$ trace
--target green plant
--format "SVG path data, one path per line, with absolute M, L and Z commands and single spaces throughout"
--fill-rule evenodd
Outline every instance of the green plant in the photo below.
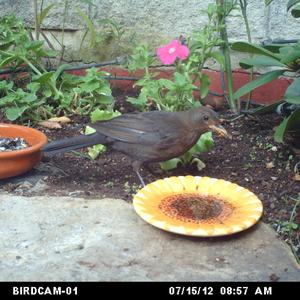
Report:
M 127 100 L 141 110 L 147 110 L 151 105 L 160 110 L 178 111 L 187 109 L 201 105 L 194 92 L 199 90 L 200 100 L 205 98 L 209 92 L 210 80 L 208 75 L 202 71 L 209 60 L 217 61 L 224 68 L 224 58 L 221 52 L 216 48 L 223 43 L 219 36 L 220 27 L 218 20 L 218 8 L 214 5 L 210 4 L 207 9 L 208 23 L 200 30 L 195 32 L 191 37 L 187 38 L 190 53 L 188 59 L 175 62 L 175 70 L 172 79 L 156 79 L 156 73 L 150 72 L 150 66 L 156 63 L 156 58 L 145 45 L 140 45 L 134 49 L 134 51 L 130 58 L 127 66 L 130 71 L 135 71 L 141 68 L 144 72 L 144 76 L 135 85 L 141 88 L 139 96 L 136 98 L 131 97 Z M 195 86 L 196 82 L 200 82 L 200 87 Z
M 258 109 L 255 112 L 259 114 L 265 113 L 272 110 L 281 103 L 286 102 L 292 104 L 300 104 L 300 79 L 299 75 L 300 69 L 300 39 L 296 44 L 280 45 L 282 44 L 268 45 L 262 47 L 256 44 L 249 42 L 237 42 L 232 44 L 232 49 L 234 50 L 251 54 L 251 58 L 245 59 L 240 62 L 241 67 L 247 69 L 255 67 L 264 68 L 271 68 L 273 69 L 260 76 L 255 80 L 248 83 L 235 92 L 234 98 L 237 99 L 259 87 L 264 85 L 276 79 L 281 76 L 295 77 L 293 83 L 286 89 L 284 97 L 280 102 Z M 298 108 L 287 117 L 285 117 L 274 133 L 274 138 L 276 142 L 282 143 L 287 132 L 297 135 L 300 135 L 300 108 Z M 300 17 L 300 0 L 289 0 L 287 4 L 287 10 L 291 10 L 292 15 L 295 17 Z M 265 0 L 265 4 L 268 5 L 274 1 L 272 0 Z
M 99 72 L 94 67 L 88 70 L 86 76 L 76 76 L 65 73 L 64 72 L 68 65 L 62 65 L 55 71 L 47 71 L 44 66 L 43 62 L 43 58 L 54 54 L 53 51 L 44 50 L 44 41 L 31 41 L 23 23 L 17 21 L 15 17 L 5 17 L 0 22 L 0 68 L 10 68 L 13 70 L 20 66 L 26 65 L 27 75 L 27 82 L 20 90 L 13 82 L 9 84 L 5 81 L 2 81 L 1 89 L 3 98 L 1 100 L 1 109 L 4 110 L 6 117 L 11 120 L 19 120 L 23 122 L 28 120 L 37 121 L 41 119 L 45 119 L 54 114 L 76 114 L 87 115 L 96 108 L 110 110 L 114 104 L 109 82 L 103 77 L 109 75 L 107 72 Z
M 299 193 L 297 198 L 291 197 L 289 198 L 294 201 L 295 201 L 290 217 L 288 221 L 279 221 L 278 224 L 279 222 L 281 232 L 285 233 L 288 235 L 289 243 L 297 261 L 300 263 L 300 258 L 297 254 L 297 249 L 294 245 L 293 240 L 293 232 L 299 228 L 299 226 L 296 222 L 295 224 L 295 219 L 297 215 L 297 209 L 300 203 L 300 193 Z
M 56 54 L 56 52 L 49 50 L 44 50 L 44 43 L 41 41 L 33 41 L 29 38 L 29 34 L 25 27 L 23 23 L 16 20 L 15 16 L 9 16 L 1 19 L 0 22 L 0 68 L 6 67 L 15 68 L 25 64 L 29 67 L 29 70 L 36 74 L 40 75 L 42 72 L 46 72 L 42 62 L 42 58 L 47 57 L 54 57 Z
M 216 7 L 218 20 L 219 30 L 220 36 L 223 42 L 221 45 L 221 47 L 224 57 L 225 62 L 224 66 L 227 77 L 227 84 L 229 100 L 229 104 L 232 112 L 237 113 L 237 107 L 236 102 L 233 95 L 234 91 L 233 90 L 233 81 L 231 63 L 229 44 L 226 23 L 226 18 L 230 15 L 231 11 L 237 8 L 237 0 L 216 0 Z
M 88 115 L 94 110 L 98 108 L 100 109 L 111 110 L 114 104 L 111 89 L 108 80 L 103 77 L 109 75 L 107 72 L 99 71 L 95 68 L 91 68 L 87 70 L 87 74 L 83 76 L 77 76 L 65 73 L 61 77 L 61 82 L 59 85 L 59 90 L 63 97 L 61 98 L 60 109 L 65 112 L 68 113 L 84 115 Z
M 288 0 L 287 3 L 287 8 L 288 12 L 290 10 L 293 17 L 298 18 L 300 17 L 300 0 Z M 265 0 L 265 5 L 267 5 L 271 4 L 274 0 Z
M 272 70 L 265 73 L 266 74 L 261 75 L 255 80 L 243 86 L 234 93 L 235 100 L 239 98 L 253 90 L 261 86 L 274 80 L 283 75 L 290 76 L 294 73 L 295 79 L 285 92 L 283 101 L 263 108 L 256 111 L 258 113 L 264 113 L 270 110 L 273 110 L 276 106 L 284 101 L 294 104 L 300 104 L 300 88 L 299 90 L 300 82 L 299 74 L 300 68 L 300 40 L 294 45 L 288 45 L 284 46 L 282 45 L 274 46 L 269 50 L 254 44 L 246 42 L 237 42 L 232 45 L 232 49 L 237 51 L 249 53 L 253 55 L 251 58 L 245 59 L 240 62 L 241 67 L 246 69 L 254 67 L 258 67 L 262 68 L 267 67 L 272 67 Z M 284 136 L 287 132 L 300 132 L 300 108 L 298 108 L 289 116 L 285 118 L 275 131 L 274 138 L 276 142 L 283 142 Z
M 199 90 L 200 94 L 200 98 L 203 99 L 208 95 L 210 83 L 210 79 L 208 75 L 203 72 L 204 68 L 206 64 L 209 60 L 213 60 L 219 63 L 222 70 L 225 65 L 224 54 L 217 48 L 223 46 L 223 41 L 220 37 L 220 32 L 223 25 L 219 21 L 219 10 L 218 6 L 213 4 L 209 4 L 206 11 L 208 18 L 207 24 L 205 24 L 201 30 L 194 32 L 194 33 L 189 40 L 189 47 L 191 52 L 189 58 L 186 62 L 186 70 L 189 74 L 193 76 L 193 83 L 199 81 L 200 85 Z
M 13 89 L 13 82 L 8 83 L 8 82 L 4 80 L 0 82 L 0 91 L 3 97 L 1 99 L 0 104 L 0 108 L 4 110 L 5 115 L 10 121 L 14 121 L 20 118 L 23 123 L 29 120 L 37 121 L 41 119 L 41 116 L 47 116 L 51 115 L 51 108 L 46 106 L 44 99 L 38 100 L 36 93 L 36 91 L 33 85 L 28 85 L 28 91 L 23 91 L 21 88 Z
M 249 0 L 239 0 L 239 4 L 243 18 L 245 25 L 247 37 L 248 42 L 251 43 L 252 41 L 250 27 L 247 13 L 248 1 Z M 252 98 L 252 92 L 250 91 L 248 95 L 248 97 L 246 105 L 246 110 L 249 110 L 251 98 Z M 250 71 L 249 82 L 253 81 L 254 75 L 253 68 L 251 68 Z
M 91 10 L 87 13 L 81 9 L 77 8 L 77 12 L 81 19 L 82 24 L 85 28 L 80 44 L 79 49 L 84 57 L 86 58 L 90 55 L 97 58 L 102 60 L 108 57 L 117 57 L 118 55 L 122 55 L 132 46 L 127 46 L 132 43 L 132 37 L 125 37 L 125 30 L 122 25 L 118 22 L 112 19 L 97 19 L 96 13 L 91 17 Z M 90 7 L 96 5 L 91 1 L 86 1 L 80 0 L 83 2 L 87 2 Z
M 28 79 L 32 78 L 37 83 L 44 78 L 48 76 L 43 64 L 42 59 L 47 56 L 54 56 L 53 51 L 46 51 L 43 46 L 43 42 L 39 41 L 32 41 L 23 23 L 18 21 L 14 16 L 8 16 L 0 19 L 0 69 L 5 68 L 9 68 L 13 70 L 21 66 L 26 66 L 28 74 Z M 33 120 L 35 121 L 41 119 L 42 117 L 51 115 L 51 110 L 47 105 L 43 99 L 37 99 L 37 86 L 32 84 L 25 86 L 21 89 L 16 86 L 13 81 L 8 84 L 6 81 L 1 81 L 1 88 L 2 92 L 1 107 L 8 119 L 13 121 L 20 118 L 22 121 Z M 12 73 L 6 78 L 14 80 L 21 77 Z M 50 83 L 46 84 L 50 86 L 56 91 L 55 87 Z

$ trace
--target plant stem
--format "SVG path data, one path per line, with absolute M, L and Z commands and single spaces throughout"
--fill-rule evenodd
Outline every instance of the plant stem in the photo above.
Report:
M 35 19 L 35 34 L 36 40 L 39 40 L 40 24 L 39 25 L 38 14 L 38 5 L 37 0 L 33 0 L 34 11 Z
M 246 29 L 247 38 L 249 43 L 253 42 L 252 41 L 250 28 L 247 13 L 247 0 L 239 0 L 240 4 L 240 6 Z M 246 111 L 250 110 L 249 109 L 250 104 L 252 96 L 252 92 L 253 91 L 249 92 L 247 101 L 246 106 Z M 249 76 L 250 82 L 253 81 L 253 68 L 251 68 L 250 73 L 250 78 Z
M 28 64 L 29 67 L 38 75 L 42 75 L 42 73 L 30 62 L 27 58 L 22 56 L 23 57 L 19 57 L 27 64 Z
M 217 7 L 218 5 L 220 9 L 220 10 L 218 14 L 218 18 L 220 34 L 221 38 L 223 41 L 223 43 L 221 47 L 224 57 L 225 61 L 225 70 L 227 78 L 227 85 L 229 97 L 229 102 L 230 108 L 233 113 L 237 113 L 237 108 L 236 103 L 234 99 L 233 82 L 231 63 L 229 47 L 229 44 L 227 32 L 225 18 L 226 18 L 225 13 L 225 0 L 216 0 Z
M 63 21 L 62 24 L 62 32 L 61 45 L 62 49 L 61 47 L 61 52 L 59 64 L 62 62 L 65 50 L 64 40 L 65 26 L 67 16 L 68 8 L 68 0 L 65 0 L 64 3 Z
M 289 223 L 292 223 L 294 220 L 296 216 L 296 210 L 298 206 L 300 203 L 300 198 L 298 195 L 298 199 L 296 199 L 292 198 L 292 200 L 296 201 L 296 202 L 293 208 L 292 212 L 290 216 Z M 291 229 L 289 232 L 289 236 L 290 246 L 293 253 L 298 263 L 300 263 L 300 257 L 298 257 L 297 253 L 294 246 L 293 245 L 292 237 L 291 233 Z

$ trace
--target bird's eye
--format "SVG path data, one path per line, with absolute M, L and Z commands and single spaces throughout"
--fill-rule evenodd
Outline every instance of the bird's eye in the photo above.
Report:
M 209 120 L 209 116 L 205 115 L 204 115 L 203 119 L 205 120 L 203 121 L 208 121 Z

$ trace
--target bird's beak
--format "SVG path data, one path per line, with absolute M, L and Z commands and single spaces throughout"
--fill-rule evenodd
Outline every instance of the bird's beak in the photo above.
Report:
M 215 132 L 222 137 L 224 137 L 231 138 L 231 136 L 226 130 L 223 126 L 219 125 L 215 126 L 217 125 L 210 125 L 209 128 L 214 132 Z

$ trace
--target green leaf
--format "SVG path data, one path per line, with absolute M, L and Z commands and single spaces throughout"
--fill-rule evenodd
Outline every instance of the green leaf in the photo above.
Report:
M 292 229 L 294 230 L 298 229 L 298 224 L 292 222 L 291 225 Z
M 285 93 L 285 94 L 284 98 L 287 102 L 296 104 L 300 104 L 300 77 L 296 79 L 295 79 L 292 83 L 287 89 Z
M 14 41 L 5 42 L 1 42 L 0 40 L 0 50 L 4 51 L 10 48 L 14 43 Z
M 35 102 L 37 100 L 37 96 L 33 93 L 26 93 L 23 97 L 22 101 L 25 102 L 27 102 L 29 104 L 31 102 Z
M 100 84 L 100 82 L 96 80 L 92 80 L 94 81 L 85 82 L 80 85 L 81 90 L 87 93 L 93 92 L 94 91 L 99 88 Z
M 266 7 L 267 6 L 273 2 L 273 0 L 264 0 L 265 2 Z
M 8 64 L 9 66 L 9 64 L 19 58 L 15 56 L 10 56 L 6 58 L 7 59 L 2 60 L 0 64 L 0 68 L 5 67 L 7 67 Z
M 182 155 L 180 156 L 181 162 L 182 160 L 183 165 L 188 165 L 191 161 L 193 157 L 193 152 L 191 149 L 189 150 Z
M 109 120 L 117 116 L 121 115 L 121 113 L 117 111 L 108 111 L 97 109 L 91 113 L 91 119 L 92 123 L 94 123 L 98 121 L 102 121 Z
M 51 89 L 47 88 L 45 90 L 44 88 L 42 92 L 45 97 L 48 98 L 52 96 L 52 92 Z
M 281 62 L 287 64 L 293 62 L 298 59 L 300 58 L 300 50 L 298 49 L 294 46 L 285 46 L 279 49 L 279 50 L 281 58 Z
M 143 111 L 147 105 L 148 101 L 146 96 L 142 94 L 140 94 L 138 98 L 130 97 L 128 97 L 127 96 L 126 101 L 130 103 L 134 106 L 141 111 Z
M 36 93 L 40 88 L 40 83 L 36 82 L 32 82 L 28 84 L 27 85 L 27 89 L 31 91 L 32 93 Z
M 96 43 L 97 33 L 94 25 L 92 21 L 87 14 L 84 13 L 81 9 L 77 8 L 77 11 L 80 16 L 81 16 L 85 23 L 88 29 L 88 32 L 90 32 L 90 47 L 94 47 Z
M 206 167 L 205 163 L 198 158 L 193 158 L 193 161 L 192 159 L 191 164 L 194 164 L 194 162 L 197 166 L 198 171 L 200 171 Z
M 102 145 L 103 144 L 99 144 L 97 145 L 92 146 L 94 147 L 89 147 L 88 150 L 88 154 L 94 161 L 102 152 L 103 154 L 106 150 L 106 146 Z M 85 130 L 85 134 L 87 135 L 95 133 L 96 131 L 95 129 L 89 126 L 86 126 Z
M 271 71 L 260 76 L 255 80 L 248 83 L 243 86 L 234 93 L 234 99 L 237 99 L 255 89 L 261 86 L 274 80 L 284 73 L 286 71 L 284 70 L 273 70 L 275 71 Z
M 300 16 L 300 5 L 296 5 L 292 10 L 291 13 L 294 18 L 299 18 Z
M 57 80 L 64 71 L 66 69 L 71 65 L 67 64 L 63 64 L 61 65 L 60 65 L 58 69 L 55 71 L 54 75 L 54 79 Z
M 300 108 L 298 108 L 290 115 L 289 120 L 287 126 L 287 130 L 292 132 L 300 130 Z
M 33 76 L 33 80 L 38 82 L 42 84 L 44 84 L 49 83 L 49 82 L 52 78 L 54 76 L 54 72 L 52 70 L 51 72 L 47 72 L 42 74 L 43 75 L 37 75 Z
M 283 120 L 280 125 L 276 128 L 276 130 L 274 134 L 274 140 L 279 143 L 283 143 L 284 134 L 285 134 L 287 126 L 288 120 L 289 122 L 289 117 L 285 119 L 284 118 L 284 122 Z
M 294 47 L 299 50 L 300 50 L 300 38 L 295 45 Z
M 232 44 L 231 49 L 236 51 L 249 53 L 251 54 L 255 54 L 262 55 L 275 58 L 275 59 L 279 59 L 280 58 L 278 54 L 272 53 L 272 52 L 261 47 L 259 45 L 253 44 L 246 42 L 236 42 Z
M 178 164 L 183 162 L 178 158 L 174 158 L 167 161 L 163 162 L 160 163 L 161 170 L 162 169 L 166 171 L 171 170 L 172 170 L 176 168 L 177 168 Z
M 264 114 L 274 111 L 278 105 L 283 103 L 284 102 L 282 99 L 281 101 L 274 103 L 270 105 L 267 105 L 259 107 L 253 110 L 253 113 L 256 114 L 261 115 L 259 114 Z
M 11 107 L 6 109 L 5 112 L 7 119 L 11 120 L 9 121 L 14 121 L 20 117 L 22 116 L 22 115 L 28 107 L 26 106 L 22 106 L 24 107 Z
M 107 96 L 111 96 L 112 94 L 111 88 L 110 87 L 108 83 L 107 85 L 103 85 L 97 92 L 102 95 Z
M 282 63 L 277 59 L 271 58 L 273 57 L 258 55 L 260 56 L 254 56 L 253 58 L 249 58 L 241 60 L 240 65 L 242 67 L 246 69 L 254 66 L 257 67 L 265 67 L 269 66 L 286 67 L 286 65 Z
M 162 78 L 158 80 L 160 81 L 159 82 L 161 85 L 162 86 L 168 89 L 168 90 L 172 90 L 174 87 L 174 83 L 170 80 Z
M 12 81 L 8 83 L 6 80 L 0 80 L 0 90 L 5 90 L 3 91 L 11 90 L 13 86 L 13 82 Z
M 295 4 L 300 3 L 300 0 L 289 0 L 287 4 L 287 10 L 290 10 Z
M 86 126 L 85 131 L 85 135 L 87 135 L 95 133 L 97 131 L 95 129 L 89 126 Z
M 221 51 L 214 51 L 216 52 L 211 52 L 210 54 L 212 58 L 213 58 L 220 64 L 221 68 L 224 68 L 225 66 L 225 60 L 224 56 Z
M 37 19 L 39 24 L 40 27 L 41 25 L 42 24 L 44 20 L 47 16 L 50 11 L 55 5 L 56 4 L 52 4 L 48 5 L 45 9 L 42 10 L 40 14 L 37 15 Z
M 187 81 L 186 82 L 186 77 L 183 75 L 177 72 L 174 73 L 175 82 L 177 85 L 182 86 L 186 85 Z
M 274 134 L 274 138 L 276 142 L 281 143 L 283 142 L 284 136 L 287 131 L 296 131 L 300 129 L 300 108 L 299 108 L 295 110 L 289 117 L 285 118 L 277 128 Z
M 97 144 L 99 145 L 94 145 L 93 147 L 89 147 L 88 150 L 88 154 L 91 158 L 91 159 L 95 160 L 98 156 L 106 151 L 106 146 L 101 144 Z
M 208 95 L 210 84 L 210 78 L 207 74 L 203 73 L 202 73 L 200 77 L 200 89 L 201 99 L 203 99 Z
M 203 153 L 208 151 L 213 147 L 214 143 L 213 137 L 211 132 L 207 132 L 203 134 L 202 134 L 197 142 L 189 151 L 193 154 L 198 154 Z
M 101 95 L 97 98 L 97 102 L 103 104 L 107 105 L 112 104 L 113 101 L 113 97 L 111 96 Z
M 283 46 L 282 44 L 265 44 L 264 47 L 267 51 L 268 50 L 273 53 L 279 53 L 280 48 L 284 47 Z

